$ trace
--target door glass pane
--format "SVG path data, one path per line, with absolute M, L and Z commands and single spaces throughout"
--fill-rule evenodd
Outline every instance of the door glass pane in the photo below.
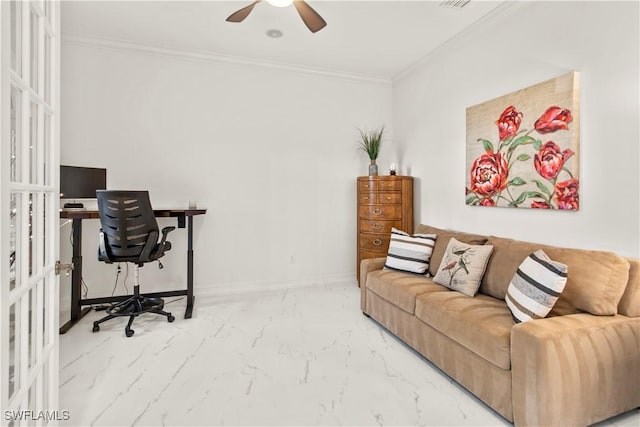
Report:
M 10 196 L 9 217 L 9 254 L 10 258 L 9 265 L 9 290 L 15 289 L 18 284 L 19 276 L 20 257 L 18 256 L 20 252 L 20 244 L 21 240 L 20 225 L 19 221 L 21 209 L 21 195 L 13 192 Z
M 30 142 L 29 146 L 30 166 L 30 183 L 34 184 L 38 182 L 38 167 L 39 163 L 38 136 L 38 105 L 32 101 L 30 111 Z
M 48 233 L 50 233 L 50 228 L 48 223 L 47 212 L 49 207 L 50 199 L 46 193 L 43 196 L 42 206 L 41 210 L 43 215 L 43 228 L 41 233 L 43 245 L 43 267 L 45 267 L 50 263 L 51 259 L 51 251 L 49 245 Z
M 29 277 L 33 276 L 34 270 L 34 256 L 35 258 L 33 235 L 35 224 L 34 222 L 35 220 L 33 213 L 34 213 L 34 194 L 30 192 L 29 197 L 29 201 L 28 208 L 29 212 L 28 216 L 29 220 L 28 229 L 28 265 Z
M 31 386 L 29 390 L 29 394 L 28 409 L 34 411 L 37 415 L 37 381 L 34 381 Z M 34 426 L 36 425 L 35 421 L 35 417 L 27 417 L 27 426 Z
M 20 360 L 20 336 L 19 338 L 20 330 L 20 316 L 19 303 L 17 304 L 11 304 L 9 311 L 9 366 L 8 379 L 9 399 L 13 396 L 19 386 L 19 379 L 20 368 L 19 364 Z
M 49 376 L 49 365 L 48 361 L 43 364 L 43 368 L 42 375 L 43 395 L 42 408 L 45 410 L 49 409 L 49 410 L 54 408 L 49 408 L 48 396 Z
M 51 5 L 51 1 L 45 1 L 44 4 L 44 9 L 45 15 L 50 23 L 51 23 L 51 9 L 52 9 Z
M 10 176 L 10 180 L 16 182 L 21 180 L 21 145 L 22 101 L 22 91 L 16 87 L 12 86 L 11 88 L 10 107 L 10 159 L 10 168 L 9 172 Z
M 38 79 L 39 65 L 38 57 L 39 41 L 39 33 L 38 18 L 34 11 L 30 9 L 30 38 L 31 36 L 30 45 L 31 71 L 30 76 L 31 87 L 35 92 L 39 91 Z
M 43 353 L 43 347 L 44 339 L 43 330 L 44 319 L 43 302 L 44 304 L 43 296 L 43 292 L 45 280 L 43 276 L 42 279 L 38 282 L 36 292 L 37 301 L 34 307 L 34 331 L 36 342 L 36 361 L 40 363 Z
M 44 55 L 44 97 L 46 102 L 50 103 L 51 95 L 50 97 L 51 87 L 51 37 L 47 34 L 45 34 Z M 46 4 L 48 5 L 48 1 Z
M 22 39 L 21 35 L 22 27 L 22 1 L 10 1 L 10 15 L 11 61 L 11 67 L 18 75 L 22 75 Z
M 28 356 L 29 365 L 30 369 L 35 363 L 35 316 L 36 302 L 35 287 L 29 290 L 29 301 L 28 324 L 28 349 L 29 347 Z
M 43 272 L 44 247 L 42 246 L 43 236 L 43 229 L 42 231 L 43 224 L 42 220 L 43 208 L 43 192 L 42 192 L 32 194 L 32 207 L 31 211 L 32 219 L 32 223 L 30 241 L 33 247 L 32 251 L 33 255 L 32 265 L 34 275 Z
M 43 314 L 42 318 L 43 320 L 42 326 L 43 336 L 43 344 L 46 348 L 50 341 L 50 338 L 48 334 L 49 328 L 49 324 L 50 320 L 48 317 L 50 311 L 48 307 L 49 303 L 49 295 L 48 288 L 50 281 L 46 276 L 43 282 L 43 287 L 42 291 L 43 295 L 43 304 L 42 308 Z
M 45 112 L 44 117 L 44 131 L 43 140 L 44 148 L 43 159 L 42 163 L 44 170 L 44 185 L 52 185 L 52 179 L 51 175 L 53 171 L 52 172 L 51 163 L 51 126 L 52 122 L 50 114 Z

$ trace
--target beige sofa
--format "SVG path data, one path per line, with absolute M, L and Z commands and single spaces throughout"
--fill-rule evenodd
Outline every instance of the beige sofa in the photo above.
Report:
M 423 276 L 383 269 L 385 258 L 368 259 L 361 261 L 361 310 L 408 344 L 516 426 L 563 426 L 588 425 L 640 406 L 640 260 L 624 258 L 612 253 L 553 247 L 501 238 L 449 231 L 421 225 L 415 233 L 436 233 L 437 237 L 429 269 L 432 276 L 436 273 L 450 237 L 471 244 L 492 244 L 494 248 L 477 295 L 472 298 L 446 288 Z M 509 282 L 520 264 L 530 254 L 541 247 L 551 259 L 568 265 L 568 281 L 560 298 L 547 318 L 515 324 L 504 299 Z

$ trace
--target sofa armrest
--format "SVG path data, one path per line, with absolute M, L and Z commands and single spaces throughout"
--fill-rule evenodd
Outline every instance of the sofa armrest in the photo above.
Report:
M 383 269 L 384 265 L 386 261 L 386 257 L 382 257 L 380 258 L 376 258 L 364 259 L 361 261 L 360 276 L 360 284 L 361 288 L 366 285 L 367 276 L 369 272 Z
M 637 382 L 640 377 L 640 318 L 631 318 L 624 316 L 596 316 L 588 314 L 575 314 L 524 322 L 513 327 L 511 334 L 511 356 L 514 423 L 518 426 L 551 426 L 588 425 L 640 406 L 640 389 Z
M 386 260 L 385 256 L 380 258 L 362 259 L 360 266 L 360 278 L 359 284 L 361 291 L 361 307 L 363 312 L 365 312 L 366 284 L 367 276 L 369 272 L 383 269 Z

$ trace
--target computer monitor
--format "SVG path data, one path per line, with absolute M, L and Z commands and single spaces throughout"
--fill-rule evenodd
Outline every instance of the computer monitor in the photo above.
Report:
M 103 190 L 107 188 L 106 183 L 106 169 L 102 168 L 82 167 L 60 165 L 60 195 L 61 199 L 96 199 L 96 190 Z M 78 206 L 66 206 L 70 204 L 65 204 L 65 207 L 82 207 L 82 205 Z

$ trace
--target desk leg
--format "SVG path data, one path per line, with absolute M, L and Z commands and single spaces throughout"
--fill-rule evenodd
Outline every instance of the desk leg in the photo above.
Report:
M 90 308 L 82 309 L 80 300 L 82 296 L 82 242 L 81 238 L 82 232 L 82 219 L 73 219 L 72 224 L 72 234 L 73 250 L 72 261 L 74 268 L 72 271 L 71 298 L 71 311 L 70 320 L 60 327 L 60 334 L 64 334 L 85 315 L 90 311 Z
M 192 317 L 193 306 L 194 302 L 193 285 L 193 216 L 189 216 L 187 219 L 188 247 L 187 256 L 187 305 L 185 313 L 185 319 L 188 319 Z

